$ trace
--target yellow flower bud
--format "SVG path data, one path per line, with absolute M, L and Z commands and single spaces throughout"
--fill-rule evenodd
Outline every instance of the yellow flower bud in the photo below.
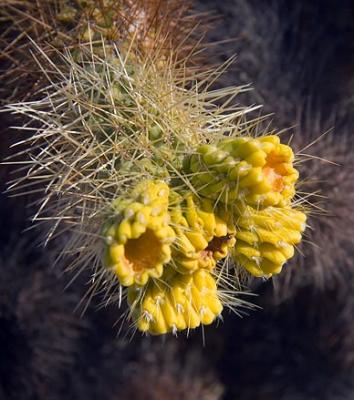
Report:
M 261 206 L 280 206 L 289 205 L 295 193 L 295 184 L 299 176 L 298 172 L 293 166 L 294 155 L 290 147 L 280 143 L 279 137 L 271 135 L 257 138 L 245 137 L 221 140 L 217 145 L 202 145 L 197 150 L 197 154 L 192 154 L 184 164 L 190 180 L 198 192 L 204 196 L 213 200 L 231 204 L 234 200 L 241 199 L 247 204 Z
M 197 201 L 192 195 L 188 195 L 183 201 L 181 198 L 180 203 L 173 206 L 171 213 L 172 225 L 176 235 L 176 239 L 172 249 L 172 262 L 176 269 L 181 273 L 190 273 L 199 268 L 204 268 L 210 270 L 214 268 L 218 260 L 226 257 L 230 248 L 235 244 L 234 229 L 228 225 L 214 213 L 212 203 L 206 200 L 202 201 Z
M 170 332 L 174 333 L 186 329 L 192 329 L 197 328 L 200 324 L 207 325 L 212 323 L 221 312 L 223 308 L 218 296 L 215 279 L 205 270 L 199 270 L 189 275 L 172 274 L 168 277 L 155 282 L 150 282 L 146 288 L 131 287 L 128 291 L 128 301 L 132 310 L 132 315 L 138 329 L 143 332 L 148 332 L 155 335 L 164 334 Z
M 234 208 L 235 212 L 236 237 L 237 241 L 234 249 L 232 252 L 235 261 L 248 270 L 251 274 L 259 277 L 264 276 L 268 277 L 281 272 L 282 267 L 286 261 L 294 255 L 294 246 L 301 241 L 302 234 L 306 226 L 306 215 L 301 211 L 288 207 L 268 207 L 262 210 L 257 210 L 249 206 L 244 206 L 240 205 Z

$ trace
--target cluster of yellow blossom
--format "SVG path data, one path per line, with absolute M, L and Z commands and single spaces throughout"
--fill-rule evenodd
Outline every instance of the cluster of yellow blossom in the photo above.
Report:
M 217 145 L 201 145 L 184 162 L 184 173 L 196 190 L 192 193 L 188 188 L 170 187 L 167 183 L 157 180 L 145 180 L 138 184 L 132 192 L 114 203 L 114 215 L 104 231 L 106 244 L 104 265 L 113 271 L 122 285 L 128 287 L 128 300 L 137 328 L 141 331 L 158 334 L 196 328 L 201 324 L 207 325 L 213 322 L 221 312 L 223 307 L 218 290 L 215 269 L 218 262 L 231 255 L 235 262 L 257 277 L 269 277 L 280 272 L 285 262 L 293 256 L 295 245 L 299 243 L 306 224 L 306 215 L 292 205 L 298 173 L 293 166 L 294 156 L 291 147 L 281 144 L 277 136 L 266 136 L 258 138 L 245 137 L 221 140 Z

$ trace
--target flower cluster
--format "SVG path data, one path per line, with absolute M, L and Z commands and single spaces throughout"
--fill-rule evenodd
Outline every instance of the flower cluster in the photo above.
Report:
M 220 140 L 216 145 L 204 145 L 197 147 L 196 152 L 185 158 L 182 171 L 195 189 L 195 194 L 185 186 L 169 184 L 160 180 L 143 180 L 126 196 L 118 199 L 112 204 L 113 215 L 105 225 L 104 234 L 106 244 L 104 263 L 115 275 L 123 286 L 128 286 L 128 301 L 136 326 L 140 331 L 158 334 L 196 328 L 201 324 L 211 324 L 220 314 L 223 308 L 217 276 L 218 264 L 231 256 L 235 262 L 256 277 L 269 277 L 280 272 L 284 263 L 294 255 L 294 246 L 299 243 L 306 224 L 306 215 L 291 205 L 298 173 L 292 164 L 294 156 L 290 147 L 282 144 L 277 136 L 266 136 L 255 139 L 247 137 Z

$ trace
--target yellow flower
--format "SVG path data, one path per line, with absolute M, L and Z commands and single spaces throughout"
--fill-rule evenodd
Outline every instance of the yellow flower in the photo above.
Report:
M 140 285 L 145 285 L 149 278 L 159 278 L 163 272 L 163 266 L 171 260 L 171 244 L 175 237 L 174 231 L 169 225 L 170 220 L 168 212 L 168 204 L 169 188 L 167 184 L 157 181 L 143 181 L 131 192 L 130 199 L 118 200 L 115 205 L 118 214 L 105 230 L 104 234 L 106 241 L 105 259 L 104 263 L 106 267 L 112 269 L 123 286 Z
M 185 168 L 189 175 L 189 179 L 199 193 L 211 199 L 225 203 L 230 203 L 239 198 L 247 204 L 260 206 L 283 205 L 289 204 L 295 193 L 295 184 L 299 176 L 298 172 L 293 166 L 294 155 L 292 150 L 289 146 L 281 144 L 278 136 L 271 135 L 257 138 L 246 137 L 234 138 L 222 140 L 215 145 L 202 145 L 198 147 L 197 152 L 185 160 Z
M 128 291 L 128 301 L 132 310 L 132 315 L 135 321 L 138 330 L 156 335 L 165 334 L 169 332 L 175 333 L 178 331 L 197 328 L 200 324 L 207 325 L 211 324 L 221 312 L 223 308 L 218 296 L 216 284 L 215 280 L 207 270 L 199 270 L 189 275 L 183 275 L 169 271 L 166 279 L 151 282 L 147 288 L 131 287 Z
M 176 234 L 176 238 L 172 252 L 173 264 L 178 271 L 182 273 L 189 273 L 201 268 L 212 270 L 218 261 L 226 257 L 230 248 L 235 244 L 234 231 L 233 227 L 227 224 L 214 213 L 212 204 L 209 200 L 197 201 L 192 195 L 188 195 L 185 200 L 171 207 L 171 216 L 172 226 Z
M 270 277 L 271 275 L 280 273 L 285 262 L 294 256 L 294 245 L 298 244 L 301 240 L 302 234 L 306 226 L 306 215 L 301 211 L 287 207 L 282 208 L 274 207 L 268 207 L 262 210 L 257 210 L 248 206 L 235 207 L 236 211 L 236 235 L 237 241 L 234 249 L 232 253 L 236 262 L 246 269 L 253 275 L 259 277 L 263 276 Z

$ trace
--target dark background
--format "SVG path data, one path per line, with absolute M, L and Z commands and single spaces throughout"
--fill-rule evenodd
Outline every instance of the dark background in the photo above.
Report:
M 49 250 L 36 246 L 38 234 L 34 231 L 22 232 L 29 224 L 28 219 L 32 212 L 28 198 L 9 198 L 2 194 L 0 201 L 1 240 L 0 275 L 0 399 L 145 399 L 322 400 L 354 400 L 354 265 L 353 261 L 354 183 L 352 132 L 354 112 L 354 2 L 347 0 L 338 1 L 226 0 L 201 0 L 196 4 L 199 10 L 217 12 L 220 20 L 207 38 L 212 41 L 236 39 L 210 52 L 216 62 L 225 60 L 236 52 L 238 56 L 236 62 L 218 82 L 219 86 L 251 83 L 254 89 L 237 100 L 245 104 L 264 104 L 264 113 L 273 113 L 272 120 L 277 129 L 292 127 L 294 146 L 300 148 L 331 128 L 332 132 L 308 151 L 341 164 L 334 166 L 312 160 L 301 166 L 309 191 L 320 190 L 326 197 L 325 204 L 328 214 L 311 220 L 312 231 L 309 238 L 321 247 L 303 244 L 304 257 L 296 259 L 279 279 L 258 284 L 254 289 L 258 295 L 253 301 L 264 309 L 253 311 L 242 319 L 226 312 L 222 325 L 204 328 L 205 344 L 201 329 L 188 337 L 181 333 L 178 338 L 130 337 L 117 337 L 118 328 L 114 325 L 121 312 L 113 306 L 98 310 L 99 298 L 94 301 L 83 316 L 75 308 L 86 290 L 84 276 L 64 291 L 68 278 L 52 267 L 53 261 Z M 6 157 L 8 144 L 16 139 L 4 133 L 1 140 L 1 155 Z M 11 180 L 11 167 L 1 166 L 0 177 L 3 191 L 5 181 Z M 1 127 L 6 133 L 11 122 L 1 114 Z

